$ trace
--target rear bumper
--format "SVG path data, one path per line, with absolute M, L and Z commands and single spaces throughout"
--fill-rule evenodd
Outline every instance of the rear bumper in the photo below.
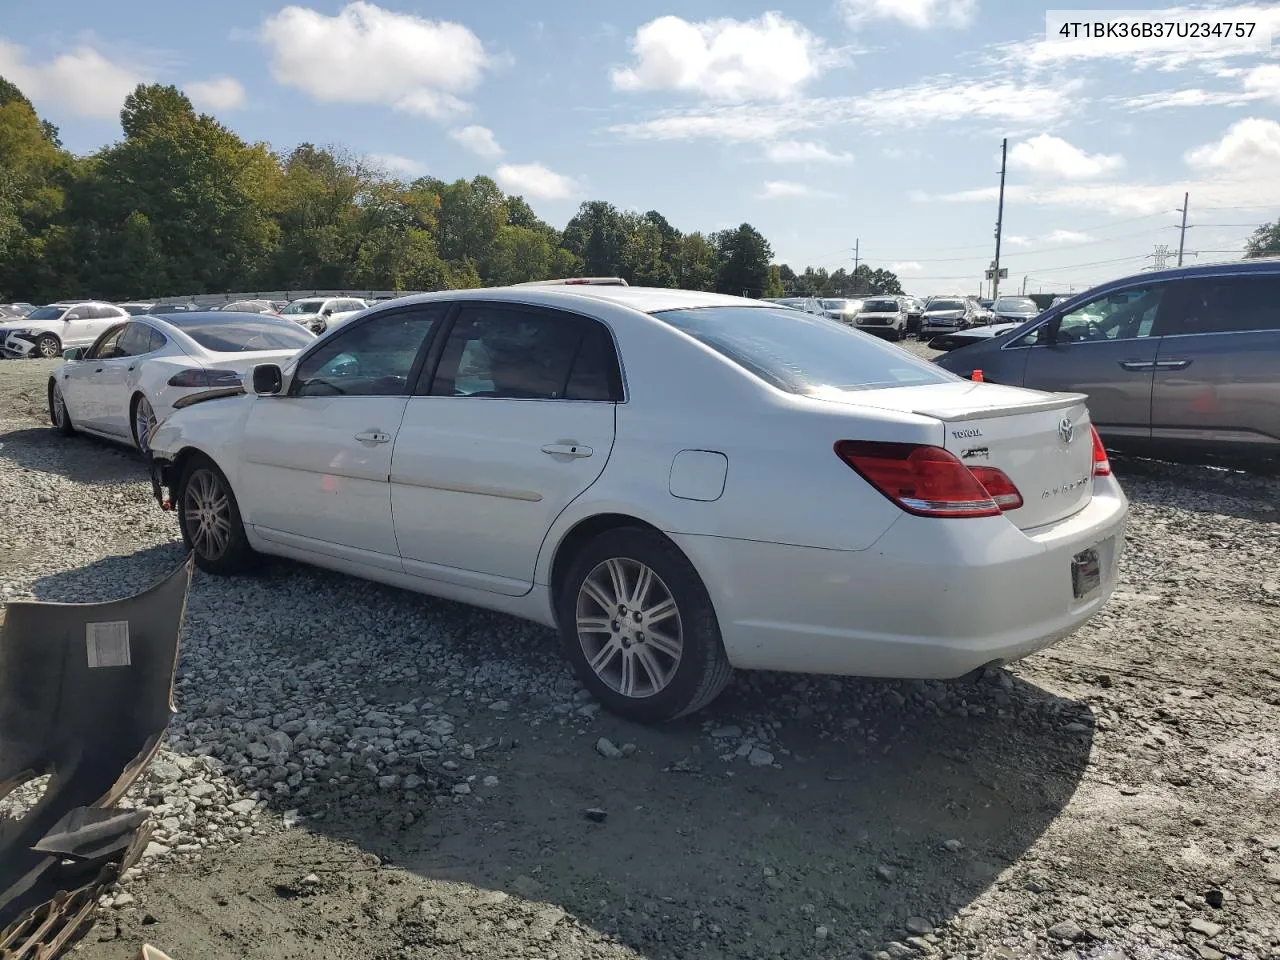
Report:
M 694 536 L 673 536 L 702 574 L 714 601 L 730 662 L 743 668 L 845 675 L 910 678 L 952 678 L 984 665 L 1013 661 L 1068 637 L 1104 605 L 1114 587 L 1128 509 L 1127 499 L 1113 478 L 1100 478 L 1091 504 L 1071 518 L 1035 530 L 1021 531 L 1003 517 L 943 522 L 903 514 L 875 545 L 863 551 L 837 551 Z M 1071 560 L 1077 553 L 1096 546 L 1101 560 L 1101 585 L 1079 601 L 1072 595 Z

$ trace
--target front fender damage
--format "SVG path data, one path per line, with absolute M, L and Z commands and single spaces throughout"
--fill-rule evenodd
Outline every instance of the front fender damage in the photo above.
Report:
M 150 835 L 146 813 L 116 806 L 158 749 L 174 709 L 172 699 L 179 638 L 192 571 L 191 558 L 146 591 L 127 599 L 97 604 L 10 603 L 0 630 L 0 801 L 31 779 L 49 776 L 44 796 L 18 820 L 0 820 L 0 957 L 54 957 L 68 945 L 88 920 L 99 897 L 141 856 Z

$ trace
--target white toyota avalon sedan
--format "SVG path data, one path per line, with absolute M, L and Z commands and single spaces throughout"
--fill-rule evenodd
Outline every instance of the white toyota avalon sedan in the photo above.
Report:
M 256 554 L 275 554 L 558 627 L 567 656 L 586 685 L 611 710 L 644 721 L 664 721 L 700 709 L 722 691 L 733 667 L 882 677 L 949 678 L 1025 656 L 1067 636 L 1101 608 L 1113 589 L 1128 506 L 1090 422 L 1084 398 L 967 381 L 868 335 L 826 319 L 752 300 L 678 290 L 583 285 L 451 291 L 405 298 L 373 310 L 316 340 L 286 364 L 255 367 L 252 394 L 191 404 L 157 426 L 152 441 L 155 493 L 177 511 L 183 536 L 203 570 L 230 574 L 249 569 Z

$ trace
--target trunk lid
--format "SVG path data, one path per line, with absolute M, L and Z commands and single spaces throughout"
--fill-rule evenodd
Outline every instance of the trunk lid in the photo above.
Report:
M 970 467 L 986 466 L 1001 469 L 1018 488 L 1024 505 L 1004 515 L 1022 530 L 1068 518 L 1088 505 L 1092 498 L 1093 446 L 1085 395 L 1079 394 L 1050 394 L 1010 386 L 962 381 L 923 386 L 898 388 L 847 395 L 847 402 L 920 415 L 940 420 L 945 433 L 942 446 Z
M 221 354 L 215 359 L 208 362 L 207 366 L 218 369 L 233 370 L 248 378 L 254 367 L 260 364 L 273 363 L 282 366 L 298 353 L 298 349 L 284 349 L 286 350 L 254 351 L 232 354 Z

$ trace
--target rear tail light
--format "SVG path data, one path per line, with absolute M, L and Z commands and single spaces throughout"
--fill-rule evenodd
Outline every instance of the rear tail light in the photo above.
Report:
M 976 466 L 968 468 L 1002 511 L 1015 510 L 1023 506 L 1024 502 L 1019 490 L 1009 477 L 1000 468 Z
M 914 444 L 845 440 L 835 443 L 835 453 L 878 491 L 904 510 L 917 516 L 964 518 L 996 516 L 1001 513 L 1001 506 L 974 473 L 949 451 L 939 447 Z M 1007 497 L 1009 489 L 1016 495 L 1016 489 L 1004 476 L 1008 489 L 1001 493 Z
M 234 371 L 217 369 L 193 368 L 188 368 L 175 373 L 168 381 L 168 386 L 188 388 L 211 388 L 240 386 L 242 382 L 239 374 Z
M 1091 424 L 1093 452 L 1093 476 L 1112 476 L 1112 469 L 1105 448 L 1095 427 Z

